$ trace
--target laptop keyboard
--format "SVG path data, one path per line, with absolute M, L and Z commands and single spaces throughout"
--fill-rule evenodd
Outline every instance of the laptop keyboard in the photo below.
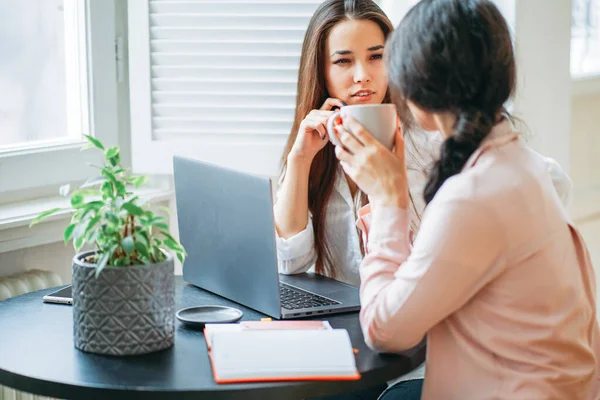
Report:
M 340 302 L 299 289 L 280 282 L 280 298 L 282 307 L 289 310 L 298 309 L 320 307 L 324 306 L 340 304 Z

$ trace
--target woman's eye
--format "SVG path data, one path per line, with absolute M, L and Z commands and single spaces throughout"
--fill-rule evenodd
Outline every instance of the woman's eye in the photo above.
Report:
M 376 54 L 371 57 L 371 58 L 375 60 L 382 59 L 382 56 L 384 55 L 380 54 Z
M 346 64 L 351 62 L 351 60 L 347 59 L 340 59 L 335 61 L 334 60 L 334 64 Z

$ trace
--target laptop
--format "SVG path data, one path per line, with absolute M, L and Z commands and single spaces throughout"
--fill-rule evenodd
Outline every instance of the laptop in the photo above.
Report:
M 173 159 L 176 202 L 180 239 L 188 254 L 183 266 L 183 277 L 185 281 L 201 288 L 277 319 L 288 319 L 336 313 L 356 311 L 360 309 L 359 288 L 317 274 L 309 273 L 294 275 L 283 275 L 278 273 L 276 242 L 271 182 L 269 178 L 241 172 L 176 155 Z

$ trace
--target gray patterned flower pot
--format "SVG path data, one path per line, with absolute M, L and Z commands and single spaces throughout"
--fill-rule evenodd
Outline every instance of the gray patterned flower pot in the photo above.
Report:
M 159 264 L 124 267 L 106 267 L 95 279 L 95 265 L 81 261 L 95 252 L 77 254 L 73 260 L 73 312 L 74 344 L 76 348 L 86 352 L 110 355 L 136 355 L 148 353 L 168 348 L 174 344 L 174 266 L 173 257 L 169 254 L 167 259 Z

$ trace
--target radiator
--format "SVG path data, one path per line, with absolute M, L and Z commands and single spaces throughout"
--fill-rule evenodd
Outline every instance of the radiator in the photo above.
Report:
M 38 290 L 59 286 L 63 284 L 60 277 L 54 272 L 39 270 L 32 270 L 25 272 L 0 278 L 0 301 L 16 296 Z M 22 392 L 0 385 L 0 400 L 48 400 L 48 397 L 33 395 L 28 393 Z

